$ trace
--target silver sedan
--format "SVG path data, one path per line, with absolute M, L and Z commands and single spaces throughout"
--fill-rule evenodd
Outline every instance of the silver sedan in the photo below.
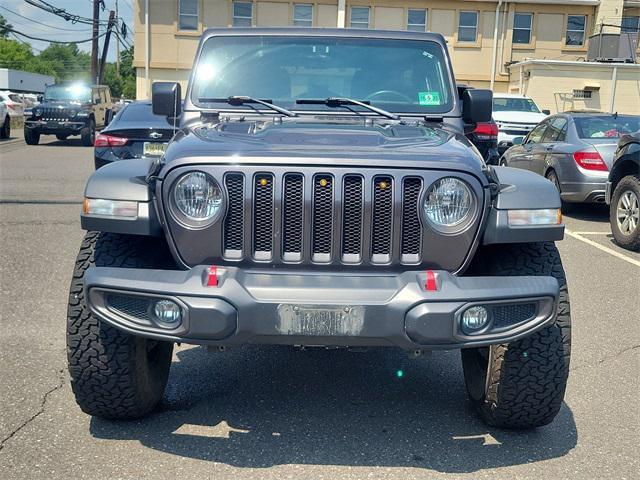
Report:
M 544 176 L 555 184 L 560 192 L 563 202 L 604 203 L 606 184 L 619 137 L 624 134 L 640 130 L 640 116 L 597 113 L 587 113 L 567 112 L 549 117 L 535 127 L 527 136 L 514 139 L 515 145 L 505 152 L 500 161 L 501 165 L 530 170 Z

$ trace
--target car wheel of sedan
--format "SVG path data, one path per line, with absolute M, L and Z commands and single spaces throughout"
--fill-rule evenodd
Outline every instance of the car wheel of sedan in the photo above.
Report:
M 10 119 L 8 115 L 7 115 L 4 122 L 2 129 L 0 131 L 0 138 L 5 139 L 9 138 L 10 136 Z
M 631 250 L 640 251 L 640 177 L 635 175 L 629 175 L 620 180 L 615 188 L 610 206 L 610 220 L 612 232 L 617 244 L 624 248 Z
M 101 321 L 90 311 L 86 303 L 83 279 L 88 268 L 92 266 L 106 266 L 114 268 L 170 268 L 166 261 L 158 261 L 171 257 L 163 246 L 149 238 L 96 232 L 88 232 L 80 248 L 71 282 L 68 307 L 67 338 L 67 356 L 72 388 L 77 402 L 83 411 L 91 415 L 113 419 L 127 419 L 141 417 L 152 411 L 162 398 L 168 377 L 172 357 L 173 343 L 148 339 L 128 334 Z
M 90 120 L 88 125 L 81 130 L 81 139 L 83 146 L 93 146 L 95 141 L 95 124 L 94 120 Z
M 25 128 L 24 133 L 25 143 L 29 145 L 37 145 L 39 142 L 40 137 L 40 133 L 36 132 L 33 131 Z
M 530 429 L 548 424 L 555 418 L 562 405 L 569 372 L 571 319 L 569 299 L 564 270 L 556 246 L 550 242 L 540 243 L 516 244 L 511 246 L 501 245 L 481 251 L 471 273 L 475 275 L 532 276 L 553 276 L 558 280 L 560 291 L 556 314 L 553 323 L 522 339 L 510 343 L 485 347 L 463 349 L 461 353 L 466 387 L 472 403 L 484 421 L 491 426 L 514 429 Z

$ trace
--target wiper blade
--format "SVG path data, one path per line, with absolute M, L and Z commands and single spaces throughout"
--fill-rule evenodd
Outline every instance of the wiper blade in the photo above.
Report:
M 227 103 L 231 105 L 258 104 L 280 113 L 286 116 L 292 117 L 296 117 L 297 114 L 282 107 L 280 107 L 272 103 L 268 100 L 262 100 L 247 96 L 232 96 L 225 98 L 215 98 L 201 97 L 197 99 L 201 102 L 222 103 Z
M 322 104 L 331 107 L 335 107 L 349 105 L 356 105 L 362 107 L 387 118 L 399 121 L 400 117 L 388 111 L 375 107 L 364 101 L 341 97 L 331 97 L 324 99 L 297 99 L 296 104 Z

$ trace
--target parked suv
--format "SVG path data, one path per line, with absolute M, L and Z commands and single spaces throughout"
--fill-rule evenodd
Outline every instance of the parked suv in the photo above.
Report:
M 493 102 L 493 117 L 498 127 L 498 150 L 501 156 L 513 143 L 514 137 L 524 137 L 539 123 L 543 120 L 550 114 L 550 110 L 540 110 L 532 99 L 523 95 L 494 93 Z
M 38 145 L 41 134 L 55 135 L 58 140 L 66 140 L 69 136 L 80 135 L 84 146 L 93 146 L 96 130 L 104 127 L 110 122 L 112 103 L 109 86 L 100 85 L 89 86 L 79 83 L 62 83 L 46 87 L 42 103 L 25 111 L 25 119 L 24 134 L 25 142 L 30 145 Z
M 115 161 L 94 172 L 87 183 L 81 223 L 88 232 L 78 254 L 69 297 L 67 336 L 69 369 L 76 402 L 89 414 L 109 418 L 136 418 L 151 412 L 163 396 L 175 342 L 207 345 L 220 351 L 233 345 L 254 344 L 335 348 L 398 347 L 414 355 L 434 349 L 461 349 L 465 380 L 471 401 L 488 424 L 513 428 L 531 428 L 551 422 L 562 405 L 569 368 L 570 314 L 565 274 L 554 241 L 563 238 L 559 196 L 553 184 L 530 172 L 487 165 L 464 134 L 465 127 L 491 120 L 491 91 L 469 88 L 459 101 L 444 37 L 438 34 L 334 29 L 233 29 L 208 29 L 201 39 L 183 105 L 180 84 L 159 82 L 152 87 L 152 110 L 179 127 L 162 157 Z

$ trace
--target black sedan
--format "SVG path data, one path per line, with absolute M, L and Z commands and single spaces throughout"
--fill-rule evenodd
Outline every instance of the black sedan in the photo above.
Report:
M 160 156 L 164 153 L 166 146 L 174 133 L 173 125 L 163 116 L 153 115 L 151 101 L 137 101 L 126 105 L 121 109 L 105 129 L 97 134 L 94 145 L 94 160 L 96 169 L 114 161 L 120 160 Z

